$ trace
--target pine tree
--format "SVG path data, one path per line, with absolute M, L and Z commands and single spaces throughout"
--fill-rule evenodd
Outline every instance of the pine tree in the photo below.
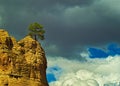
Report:
M 37 39 L 38 38 L 42 40 L 44 40 L 44 36 L 45 30 L 44 30 L 42 25 L 36 22 L 31 24 L 30 23 L 28 30 L 29 28 L 29 35 L 35 39 L 36 41 Z

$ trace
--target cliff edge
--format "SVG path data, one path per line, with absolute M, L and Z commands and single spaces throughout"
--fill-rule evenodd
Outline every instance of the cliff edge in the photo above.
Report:
M 48 86 L 48 84 L 46 78 L 46 73 L 47 63 L 45 55 L 45 53 L 39 42 L 33 39 L 29 36 L 27 36 L 21 40 L 17 42 L 15 38 L 9 36 L 8 32 L 2 29 L 0 29 L 0 86 Z

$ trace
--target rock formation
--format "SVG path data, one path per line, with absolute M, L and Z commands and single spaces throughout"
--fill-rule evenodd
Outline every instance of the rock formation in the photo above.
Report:
M 0 86 L 48 86 L 48 84 L 46 78 L 46 73 L 47 63 L 44 50 L 43 49 L 38 41 L 36 41 L 29 36 L 27 36 L 21 40 L 17 42 L 15 38 L 9 36 L 8 32 L 2 29 L 0 29 Z

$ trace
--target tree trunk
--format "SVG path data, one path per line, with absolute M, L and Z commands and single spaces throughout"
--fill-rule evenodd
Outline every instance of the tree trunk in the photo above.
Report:
M 35 40 L 37 41 L 37 37 L 38 36 L 34 35 Z

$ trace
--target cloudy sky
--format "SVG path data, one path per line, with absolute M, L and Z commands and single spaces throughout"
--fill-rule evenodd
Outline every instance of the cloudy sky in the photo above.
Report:
M 113 86 L 118 86 L 118 78 L 120 77 L 119 63 L 120 51 L 119 45 L 120 41 L 120 0 L 0 0 L 0 28 L 3 28 L 9 31 L 10 34 L 15 37 L 19 40 L 25 36 L 28 32 L 28 25 L 34 22 L 37 22 L 43 25 L 45 30 L 46 30 L 45 36 L 45 40 L 44 41 L 40 41 L 42 45 L 46 52 L 46 54 L 48 61 L 48 68 L 47 73 L 49 77 L 48 77 L 50 81 L 48 82 L 54 81 L 58 81 L 54 83 L 51 83 L 51 86 L 68 86 L 68 83 L 71 82 L 69 86 L 73 86 L 73 82 L 78 84 L 76 86 L 82 85 L 80 86 L 102 86 L 106 83 L 110 83 L 110 86 L 113 81 L 117 81 L 117 82 L 112 83 L 116 85 Z M 98 59 L 95 58 L 97 57 L 102 58 L 106 58 L 104 60 Z M 86 63 L 81 63 L 81 59 L 83 62 L 85 57 Z M 111 67 L 112 65 L 115 69 L 116 70 L 112 71 Z M 92 60 L 88 57 L 94 58 L 96 59 Z M 112 76 L 113 79 L 109 80 Z M 73 60 L 75 59 L 79 60 L 77 61 Z M 115 44 L 113 43 L 117 43 L 117 45 Z M 101 75 L 100 73 L 99 71 L 101 71 Z M 65 78 L 63 81 L 63 77 Z M 86 77 L 86 79 L 84 78 L 82 77 Z M 117 55 L 119 56 L 114 56 Z M 62 65 L 65 64 L 67 65 Z M 105 70 L 108 69 L 110 70 Z M 91 85 L 89 84 L 92 83 Z
M 46 32 L 45 37 L 46 39 L 42 42 L 47 54 L 47 55 L 54 56 L 66 56 L 64 57 L 76 56 L 87 46 L 101 46 L 111 42 L 120 42 L 120 37 L 119 39 L 120 31 L 120 4 L 119 6 L 120 2 L 119 0 L 28 0 L 30 1 L 22 0 L 0 0 L 0 28 L 4 28 L 9 31 L 11 35 L 15 36 L 18 40 L 25 36 L 28 32 L 27 28 L 29 24 L 34 22 L 38 22 L 43 25 Z

